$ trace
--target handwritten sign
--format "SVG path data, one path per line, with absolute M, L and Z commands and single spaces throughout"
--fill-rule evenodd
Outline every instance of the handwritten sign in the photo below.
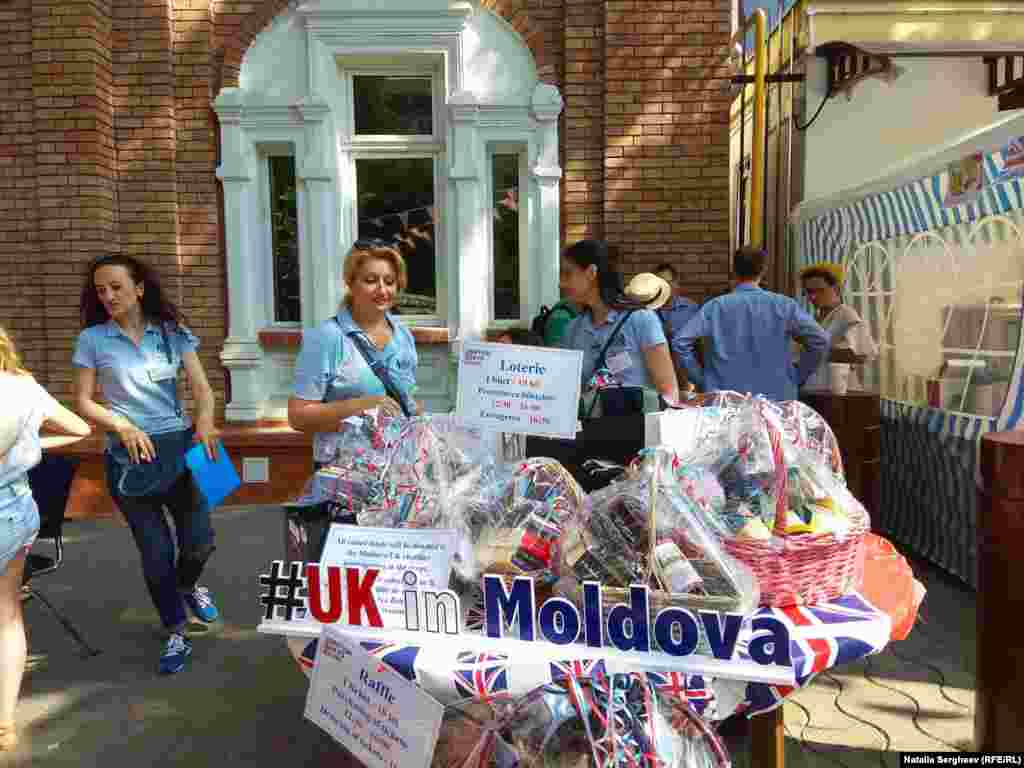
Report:
M 368 768 L 428 768 L 436 745 L 443 714 L 443 706 L 423 690 L 361 648 L 357 640 L 348 638 L 333 627 L 325 627 L 320 641 L 304 715 L 345 747 Z
M 504 344 L 464 342 L 459 362 L 457 414 L 468 423 L 502 432 L 576 438 L 578 405 L 581 386 L 582 352 Z

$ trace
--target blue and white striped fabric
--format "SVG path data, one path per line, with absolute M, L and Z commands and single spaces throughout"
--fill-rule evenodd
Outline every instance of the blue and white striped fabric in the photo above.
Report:
M 946 171 L 885 192 L 867 196 L 850 205 L 823 213 L 803 224 L 801 233 L 803 262 L 807 264 L 824 261 L 838 262 L 853 244 L 888 240 L 903 235 L 912 235 L 978 221 L 988 216 L 1002 214 L 1024 208 L 1024 179 L 1004 177 L 1005 156 L 1002 150 L 984 156 L 983 162 L 987 183 L 976 202 L 946 208 L 943 203 L 949 190 L 949 175 Z

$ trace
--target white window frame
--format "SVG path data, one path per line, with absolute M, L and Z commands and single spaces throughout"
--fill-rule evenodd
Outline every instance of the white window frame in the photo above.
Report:
M 343 238 L 349 244 L 358 237 L 358 197 L 356 162 L 362 159 L 433 158 L 434 273 L 437 310 L 434 314 L 402 315 L 403 323 L 414 326 L 445 326 L 448 321 L 448 282 L 450 257 L 443 223 L 446 204 L 447 128 L 446 113 L 447 87 L 445 81 L 446 59 L 442 53 L 427 54 L 407 53 L 385 56 L 345 55 L 336 58 L 342 93 L 342 113 L 336 118 L 342 159 L 340 171 L 344 179 L 344 188 L 354 191 L 343 196 L 343 221 L 348 225 L 348 236 Z M 430 78 L 432 94 L 432 135 L 356 135 L 355 127 L 354 80 L 357 76 Z
M 304 238 L 306 228 L 304 218 L 307 210 L 304 199 L 304 186 L 299 176 L 299 160 L 294 142 L 267 142 L 257 145 L 258 171 L 257 181 L 260 199 L 259 209 L 261 214 L 263 266 L 263 272 L 267 277 L 264 283 L 264 303 L 269 309 L 265 327 L 272 329 L 290 330 L 302 328 L 303 307 L 304 263 L 305 259 Z M 273 245 L 272 206 L 270 197 L 271 185 L 269 164 L 272 157 L 291 157 L 295 163 L 296 189 L 296 208 L 300 286 L 299 321 L 280 321 L 276 317 L 275 276 Z
M 531 275 L 531 258 L 530 217 L 529 170 L 530 146 L 527 138 L 520 141 L 492 141 L 485 144 L 486 199 L 489 203 L 487 221 L 488 241 L 489 277 L 488 297 L 490 326 L 496 328 L 509 328 L 521 325 L 529 320 L 530 313 Z M 517 189 L 518 193 L 519 255 L 519 318 L 501 319 L 496 317 L 495 295 L 496 285 L 496 274 L 494 240 L 494 215 L 496 196 L 493 173 L 493 159 L 495 155 L 518 155 Z

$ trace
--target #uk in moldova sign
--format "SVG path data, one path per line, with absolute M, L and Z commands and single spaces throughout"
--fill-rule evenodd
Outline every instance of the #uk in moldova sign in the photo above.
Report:
M 464 342 L 459 360 L 457 413 L 466 423 L 502 432 L 575 438 L 577 431 L 578 407 L 581 385 L 582 352 L 504 344 Z

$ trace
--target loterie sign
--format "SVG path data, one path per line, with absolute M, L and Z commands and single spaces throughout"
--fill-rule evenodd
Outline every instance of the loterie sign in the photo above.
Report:
M 457 415 L 467 423 L 501 432 L 551 436 L 573 439 L 577 433 L 578 405 L 581 387 L 582 353 L 578 351 L 500 344 L 464 342 L 459 360 Z

